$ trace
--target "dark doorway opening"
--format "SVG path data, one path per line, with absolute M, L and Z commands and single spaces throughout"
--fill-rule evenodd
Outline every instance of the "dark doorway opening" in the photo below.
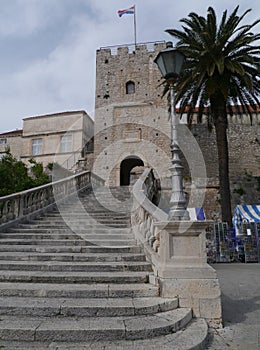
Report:
M 121 162 L 120 169 L 120 186 L 129 186 L 130 182 L 130 173 L 133 168 L 137 166 L 144 166 L 144 164 L 142 160 L 138 157 L 131 156 L 126 158 Z

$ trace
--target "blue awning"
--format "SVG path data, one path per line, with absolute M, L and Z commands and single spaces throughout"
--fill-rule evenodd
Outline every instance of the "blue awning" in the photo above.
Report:
M 200 207 L 201 208 L 187 208 L 188 211 L 190 216 L 190 220 L 195 221 L 202 221 L 206 220 L 206 218 L 205 214 L 204 209 Z

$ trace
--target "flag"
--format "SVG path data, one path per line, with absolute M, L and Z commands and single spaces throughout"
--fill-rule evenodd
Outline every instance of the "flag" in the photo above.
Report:
M 133 7 L 128 8 L 130 9 L 118 10 L 118 14 L 120 18 L 121 17 L 125 14 L 134 14 L 135 12 L 135 6 L 131 6 Z

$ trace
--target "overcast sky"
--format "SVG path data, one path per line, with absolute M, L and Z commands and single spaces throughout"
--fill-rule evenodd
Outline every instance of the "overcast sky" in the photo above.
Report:
M 93 116 L 95 84 L 95 52 L 100 47 L 130 43 L 134 42 L 133 27 L 133 15 L 125 15 L 119 19 L 117 10 L 126 9 L 135 4 L 137 21 L 137 41 L 142 42 L 166 40 L 171 40 L 170 36 L 163 31 L 168 28 L 180 27 L 179 20 L 193 11 L 205 16 L 208 7 L 213 6 L 220 18 L 225 9 L 232 11 L 239 3 L 241 15 L 247 8 L 252 8 L 251 13 L 246 16 L 246 20 L 249 24 L 260 16 L 260 0 L 241 0 L 237 1 L 229 0 L 124 0 L 0 0 L 0 132 L 10 131 L 22 127 L 22 118 L 43 114 L 83 109 Z

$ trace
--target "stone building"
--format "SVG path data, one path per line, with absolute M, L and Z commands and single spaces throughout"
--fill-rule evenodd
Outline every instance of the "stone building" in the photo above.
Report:
M 170 130 L 170 125 L 168 120 L 167 101 L 161 98 L 162 87 L 158 87 L 162 81 L 160 74 L 154 60 L 159 51 L 165 48 L 165 43 L 155 43 L 149 47 L 145 45 L 138 45 L 135 50 L 131 52 L 131 47 L 119 47 L 115 50 L 108 48 L 98 50 L 96 60 L 96 89 L 95 112 L 94 171 L 100 176 L 105 179 L 107 184 L 114 186 L 129 184 L 131 170 L 137 166 L 152 166 L 161 178 L 166 177 L 168 173 L 170 156 L 169 142 Z
M 41 163 L 45 167 L 50 163 L 56 163 L 68 170 L 73 171 L 77 169 L 79 162 L 86 163 L 87 155 L 93 152 L 93 142 L 94 124 L 93 120 L 89 117 L 85 111 L 72 111 L 31 117 L 23 119 L 23 130 L 19 130 L 4 134 L 0 134 L 0 152 L 5 153 L 6 147 L 9 147 L 12 154 L 17 158 L 28 164 L 28 161 L 32 158 Z
M 23 156 L 20 158 L 26 163 L 31 157 L 45 166 L 49 163 L 53 162 L 57 163 L 67 169 L 72 170 L 78 161 L 85 157 L 85 147 L 93 136 L 93 120 L 89 117 L 85 111 L 75 111 L 32 117 L 23 119 Z
M 9 149 L 14 157 L 20 160 L 22 147 L 23 146 L 23 142 L 22 138 L 23 130 L 19 129 L 13 131 L 7 132 L 0 134 L 0 159 L 6 154 L 6 150 Z

